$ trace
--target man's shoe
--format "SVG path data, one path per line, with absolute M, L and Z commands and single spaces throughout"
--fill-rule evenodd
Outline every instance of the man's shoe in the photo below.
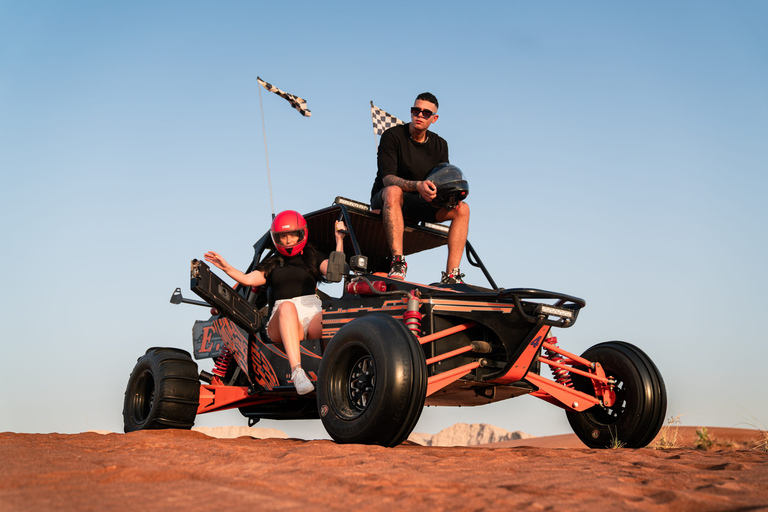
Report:
M 460 268 L 454 268 L 450 273 L 442 272 L 442 276 L 440 284 L 464 284 L 463 278 L 464 274 L 460 273 Z
M 403 256 L 393 256 L 392 263 L 390 271 L 388 275 L 391 278 L 404 280 L 406 276 L 407 270 L 407 264 Z
M 299 395 L 304 395 L 314 391 L 314 387 L 310 380 L 307 376 L 303 369 L 299 367 L 294 370 L 291 375 L 291 378 L 296 389 Z

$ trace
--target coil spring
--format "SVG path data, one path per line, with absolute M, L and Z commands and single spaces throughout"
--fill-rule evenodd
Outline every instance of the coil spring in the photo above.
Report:
M 233 356 L 231 352 L 225 347 L 224 347 L 219 355 L 216 359 L 212 373 L 220 378 L 224 378 L 225 377 L 231 363 Z
M 560 384 L 568 387 L 573 388 L 573 384 L 570 376 L 570 372 L 564 369 L 552 366 L 550 366 L 550 370 L 552 371 L 555 381 Z M 564 364 L 566 360 L 566 358 L 560 354 L 545 348 L 547 358 L 557 363 Z M 547 340 L 551 345 L 557 345 L 557 337 L 552 337 Z
M 404 313 L 403 318 L 406 325 L 413 333 L 417 339 L 420 338 L 421 328 L 421 321 L 423 316 L 419 311 L 419 298 L 411 291 L 407 306 L 407 311 Z

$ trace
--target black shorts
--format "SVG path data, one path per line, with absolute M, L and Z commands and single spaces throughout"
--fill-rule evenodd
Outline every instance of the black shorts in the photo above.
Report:
M 403 217 L 411 220 L 429 222 L 433 223 L 437 222 L 436 215 L 439 209 L 433 206 L 421 197 L 420 194 L 412 192 L 403 192 Z M 371 198 L 371 210 L 378 210 L 383 208 L 383 201 L 382 197 L 384 188 Z

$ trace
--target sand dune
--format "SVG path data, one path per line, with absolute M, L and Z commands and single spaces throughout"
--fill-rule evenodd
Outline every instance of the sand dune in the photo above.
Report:
M 305 441 L 293 439 L 214 438 L 195 431 L 146 431 L 127 434 L 28 434 L 0 433 L 0 458 L 3 464 L 3 476 L 0 480 L 0 511 L 51 510 L 291 510 L 314 508 L 322 510 L 490 510 L 513 507 L 529 510 L 737 510 L 768 509 L 768 453 L 751 448 L 761 437 L 758 431 L 739 429 L 708 429 L 710 437 L 724 441 L 706 452 L 686 445 L 696 430 L 683 427 L 679 448 L 662 450 L 646 449 L 593 450 L 570 445 L 574 436 L 526 439 L 473 447 L 425 447 L 409 442 L 394 448 L 334 444 L 330 441 Z

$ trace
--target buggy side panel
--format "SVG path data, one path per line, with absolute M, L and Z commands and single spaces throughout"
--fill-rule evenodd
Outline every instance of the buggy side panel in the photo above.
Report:
M 533 324 L 520 319 L 511 305 L 497 304 L 493 307 L 483 304 L 462 303 L 456 300 L 456 307 L 451 307 L 446 304 L 433 308 L 430 320 L 432 333 L 459 324 L 473 321 L 476 325 L 467 331 L 437 340 L 428 347 L 428 358 L 465 347 L 473 341 L 482 341 L 490 344 L 492 351 L 483 357 L 485 364 L 472 375 L 479 381 L 506 384 L 520 380 L 529 369 L 549 328 L 540 324 Z M 447 371 L 477 360 L 478 355 L 469 352 L 440 363 L 438 371 Z M 437 368 L 430 371 L 430 375 L 436 374 Z
M 249 356 L 253 364 L 248 376 L 265 390 L 270 390 L 279 385 L 279 380 L 276 372 L 269 360 L 260 348 L 261 341 L 250 344 L 250 351 L 249 348 L 248 335 L 232 322 L 222 317 L 213 322 L 214 328 L 221 338 L 224 344 L 232 354 L 240 368 L 249 369 Z
M 223 347 L 222 339 L 214 326 L 214 320 L 210 319 L 205 321 L 195 321 L 193 328 L 193 344 L 194 358 L 198 360 L 208 358 L 215 358 L 219 356 Z
M 327 344 L 343 326 L 356 319 L 372 313 L 383 313 L 391 316 L 401 321 L 406 310 L 406 301 L 401 297 L 391 297 L 385 298 L 369 297 L 364 299 L 336 300 L 324 301 L 322 323 L 323 330 L 322 339 Z

